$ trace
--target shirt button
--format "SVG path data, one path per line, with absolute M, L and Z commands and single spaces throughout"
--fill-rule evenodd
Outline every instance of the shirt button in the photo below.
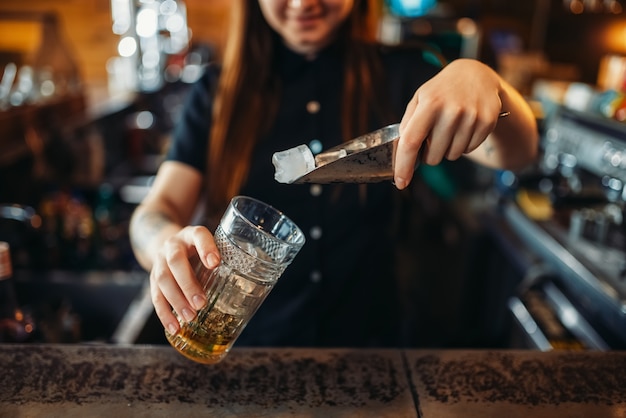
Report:
M 317 226 L 315 226 L 310 229 L 310 235 L 312 239 L 316 240 L 320 239 L 322 235 L 322 231 L 321 227 Z
M 317 197 L 321 195 L 322 191 L 322 186 L 318 184 L 314 184 L 310 186 L 310 194 L 315 197 Z
M 321 281 L 322 277 L 322 275 L 320 271 L 319 270 L 315 270 L 311 272 L 309 278 L 310 276 L 310 281 L 314 283 L 318 283 Z
M 320 103 L 314 100 L 310 101 L 306 104 L 306 110 L 311 114 L 315 114 L 319 112 L 321 105 L 320 107 Z

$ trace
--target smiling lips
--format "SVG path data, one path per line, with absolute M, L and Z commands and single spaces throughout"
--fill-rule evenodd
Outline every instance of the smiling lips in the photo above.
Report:
M 291 21 L 300 26 L 304 28 L 309 28 L 317 23 L 321 20 L 321 16 L 318 14 L 305 14 L 303 15 L 294 15 L 289 17 Z
M 306 23 L 317 20 L 317 17 L 315 16 L 303 16 L 299 17 L 296 17 L 294 20 L 301 23 Z

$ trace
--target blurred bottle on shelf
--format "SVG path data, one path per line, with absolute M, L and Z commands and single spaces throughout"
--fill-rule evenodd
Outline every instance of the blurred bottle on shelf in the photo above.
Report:
M 12 260 L 11 260 L 9 243 L 4 242 L 0 242 L 0 342 L 25 342 L 31 339 L 35 328 L 33 322 L 24 312 L 20 307 L 17 297 L 13 280 Z
M 79 94 L 82 88 L 80 74 L 73 55 L 70 51 L 62 35 L 60 23 L 56 14 L 47 13 L 42 16 L 41 42 L 33 58 L 34 80 L 35 89 L 34 98 L 38 101 L 45 101 L 57 97 Z
M 0 20 L 20 22 L 35 22 L 39 25 L 38 44 L 33 50 L 21 52 L 19 62 L 9 62 L 4 68 L 0 68 L 0 110 L 5 110 L 11 107 L 42 104 L 62 97 L 82 95 L 82 82 L 78 66 L 62 34 L 62 26 L 57 15 L 52 12 L 16 12 L 4 12 Z

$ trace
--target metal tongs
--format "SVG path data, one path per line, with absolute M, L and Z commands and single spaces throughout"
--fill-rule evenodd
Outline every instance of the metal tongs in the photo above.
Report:
M 315 168 L 294 180 L 291 184 L 312 183 L 322 184 L 329 183 L 370 183 L 393 180 L 394 176 L 393 163 L 398 142 L 400 124 L 396 123 L 381 128 L 329 149 L 315 156 Z M 503 112 L 498 115 L 500 118 L 508 116 L 511 112 Z M 419 162 L 419 157 L 416 166 Z

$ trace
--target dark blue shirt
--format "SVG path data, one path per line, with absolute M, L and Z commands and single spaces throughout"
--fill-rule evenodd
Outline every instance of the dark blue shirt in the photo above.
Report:
M 394 269 L 394 212 L 399 193 L 390 182 L 365 185 L 346 184 L 326 185 L 292 185 L 275 182 L 272 153 L 315 141 L 324 150 L 341 143 L 341 100 L 343 65 L 340 49 L 332 47 L 325 50 L 314 60 L 310 61 L 280 45 L 276 53 L 282 96 L 276 119 L 269 133 L 259 141 L 255 149 L 248 179 L 240 194 L 251 196 L 270 204 L 283 212 L 301 227 L 306 235 L 307 242 L 237 341 L 239 346 L 332 346 L 339 347 L 394 346 L 398 341 L 399 306 Z M 192 87 L 180 122 L 175 129 L 167 159 L 188 163 L 203 173 L 206 167 L 207 140 L 210 126 L 211 100 L 219 73 L 216 68 L 209 67 L 203 78 Z M 405 108 L 417 88 L 439 71 L 440 67 L 428 61 L 425 52 L 417 49 L 379 47 L 371 46 L 379 51 L 385 72 L 383 79 L 377 80 L 389 94 L 388 103 L 398 122 L 401 118 Z M 382 127 L 382 121 L 371 119 L 369 129 L 374 130 Z

